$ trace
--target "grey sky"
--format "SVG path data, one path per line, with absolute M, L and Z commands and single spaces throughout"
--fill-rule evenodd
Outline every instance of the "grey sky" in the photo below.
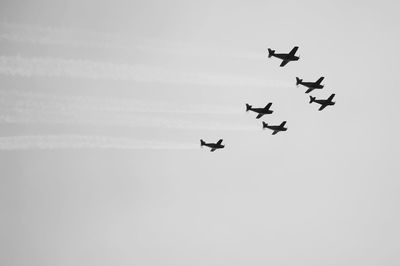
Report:
M 400 42 L 398 3 L 393 1 L 122 1 L 2 1 L 0 5 L 0 224 L 0 265 L 139 265 L 143 266 L 188 265 L 305 265 L 310 266 L 331 265 L 396 266 L 400 264 L 400 205 L 399 132 L 399 56 L 397 52 Z M 311 94 L 320 99 L 336 93 L 336 105 L 318 113 L 316 105 L 310 105 L 304 88 L 295 86 L 295 76 L 311 81 L 325 75 L 325 89 Z M 274 114 L 262 120 L 276 124 L 287 119 L 288 131 L 272 136 L 270 131 L 263 131 L 254 113 L 245 113 L 245 103 L 262 106 L 271 101 Z M 300 60 L 280 69 L 278 59 L 267 59 L 267 47 L 284 52 L 299 45 Z M 227 148 L 213 153 L 199 147 L 200 137 L 210 142 L 223 138 Z

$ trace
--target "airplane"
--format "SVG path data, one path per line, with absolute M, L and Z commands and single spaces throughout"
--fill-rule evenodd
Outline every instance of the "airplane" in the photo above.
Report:
M 297 77 L 296 78 L 296 85 L 302 85 L 308 88 L 308 90 L 304 93 L 308 93 L 314 90 L 315 89 L 321 89 L 325 86 L 320 84 L 323 81 L 324 77 L 319 78 L 316 82 L 303 82 L 303 80 Z
M 203 140 L 201 138 L 200 142 L 201 146 L 206 146 L 211 148 L 211 150 L 209 151 L 213 152 L 217 149 L 221 149 L 225 147 L 222 143 L 223 139 L 221 139 L 216 143 L 207 143 Z
M 246 112 L 248 111 L 252 111 L 258 113 L 257 117 L 256 118 L 258 119 L 262 117 L 263 115 L 268 114 L 272 114 L 273 112 L 270 108 L 272 104 L 273 103 L 269 103 L 263 108 L 254 108 L 250 105 L 246 103 Z
M 319 109 L 320 112 L 322 110 L 329 105 L 333 105 L 336 103 L 332 101 L 335 95 L 336 94 L 332 94 L 328 99 L 316 99 L 315 97 L 311 96 L 310 97 L 310 104 L 314 102 L 315 102 L 321 105 L 321 107 Z
M 278 54 L 274 52 L 276 51 L 269 48 L 268 49 L 268 56 L 269 58 L 273 56 L 282 60 L 283 60 L 279 67 L 281 67 L 285 66 L 288 62 L 292 61 L 296 61 L 299 60 L 300 57 L 296 56 L 295 54 L 298 49 L 298 47 L 296 46 L 289 52 L 291 53 L 282 53 Z
M 288 129 L 284 127 L 286 123 L 286 121 L 284 121 L 279 125 L 268 125 L 268 124 L 264 122 L 262 123 L 263 125 L 263 129 L 267 128 L 273 130 L 272 136 L 273 135 L 274 135 L 281 131 L 285 131 Z

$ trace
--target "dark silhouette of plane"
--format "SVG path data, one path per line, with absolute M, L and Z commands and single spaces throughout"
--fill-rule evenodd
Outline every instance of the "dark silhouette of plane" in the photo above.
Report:
M 217 149 L 221 149 L 225 147 L 222 143 L 223 139 L 221 139 L 216 143 L 207 143 L 203 140 L 201 138 L 200 142 L 201 146 L 206 146 L 211 148 L 211 150 L 209 151 L 213 152 Z
M 262 123 L 263 125 L 263 129 L 267 128 L 273 130 L 272 136 L 273 135 L 274 135 L 281 131 L 285 131 L 288 129 L 284 127 L 286 123 L 286 121 L 284 121 L 279 125 L 268 125 L 268 124 L 264 122 Z
M 291 53 L 282 53 L 278 54 L 274 52 L 276 51 L 269 48 L 268 49 L 268 56 L 269 58 L 272 57 L 272 56 L 280 59 L 283 60 L 279 67 L 281 67 L 285 66 L 288 62 L 292 61 L 296 61 L 299 60 L 299 57 L 295 55 L 295 54 L 298 49 L 298 47 L 296 46 L 289 52 Z
M 310 97 L 310 104 L 314 102 L 315 102 L 321 105 L 321 107 L 319 109 L 320 112 L 322 110 L 329 105 L 333 105 L 336 103 L 332 101 L 335 95 L 336 94 L 332 94 L 328 99 L 316 99 L 315 97 L 311 96 Z
M 324 77 L 319 78 L 316 82 L 303 82 L 303 80 L 297 77 L 296 78 L 296 85 L 302 85 L 308 88 L 308 90 L 304 93 L 308 93 L 314 90 L 315 89 L 321 89 L 325 86 L 320 84 L 323 81 Z
M 272 104 L 273 103 L 269 103 L 263 108 L 254 108 L 250 105 L 246 103 L 246 112 L 248 111 L 252 111 L 258 113 L 257 117 L 256 118 L 258 119 L 262 117 L 263 115 L 268 114 L 272 114 L 273 112 L 270 108 Z

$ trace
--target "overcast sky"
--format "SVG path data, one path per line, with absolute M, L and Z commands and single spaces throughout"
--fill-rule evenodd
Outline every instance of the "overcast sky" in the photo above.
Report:
M 399 4 L 395 1 L 107 1 L 84 0 L 60 1 L 47 0 L 22 1 L 2 0 L 0 9 L 0 265 L 58 266 L 99 265 L 181 266 L 288 265 L 396 266 L 400 264 L 400 225 L 399 112 Z M 324 89 L 310 93 L 318 98 L 326 98 L 334 92 L 336 105 L 319 112 L 317 104 L 310 104 L 304 87 L 295 87 L 295 76 L 311 82 L 324 75 Z M 280 60 L 267 57 L 267 48 L 288 53 L 294 46 L 299 46 L 300 60 L 279 68 Z M 245 102 L 259 108 L 264 106 L 271 101 L 274 114 L 255 120 L 256 113 L 245 113 Z M 288 131 L 272 136 L 269 130 L 262 131 L 261 121 L 276 124 L 287 121 Z M 200 138 L 211 142 L 223 138 L 226 148 L 212 153 L 206 148 L 200 148 Z

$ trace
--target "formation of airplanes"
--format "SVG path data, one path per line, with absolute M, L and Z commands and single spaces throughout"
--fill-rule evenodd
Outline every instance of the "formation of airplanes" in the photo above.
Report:
M 298 46 L 294 46 L 289 53 L 277 53 L 269 47 L 268 50 L 268 58 L 274 57 L 282 60 L 280 67 L 283 67 L 292 61 L 298 61 L 300 57 L 296 55 L 297 49 L 298 51 Z M 321 84 L 324 79 L 323 76 L 314 82 L 310 81 L 304 81 L 298 77 L 296 77 L 296 86 L 302 85 L 308 89 L 304 92 L 307 94 L 312 92 L 315 90 L 320 90 L 324 88 L 324 85 Z M 260 119 L 265 115 L 270 115 L 275 111 L 271 110 L 272 103 L 270 102 L 264 107 L 258 108 L 254 108 L 251 104 L 246 103 L 246 112 L 251 111 L 257 113 L 256 119 Z M 309 104 L 316 103 L 320 105 L 319 111 L 324 110 L 328 106 L 332 106 L 336 103 L 332 101 L 336 94 L 332 93 L 327 99 L 318 99 L 314 96 L 309 96 L 310 99 Z M 272 135 L 275 135 L 280 132 L 287 131 L 288 127 L 285 127 L 287 121 L 283 121 L 278 125 L 272 125 L 262 121 L 262 129 L 268 129 L 272 130 Z M 215 143 L 207 143 L 201 139 L 200 141 L 200 145 L 209 147 L 211 152 L 213 152 L 218 149 L 222 149 L 226 146 L 222 144 L 222 139 Z
M 256 119 L 258 119 L 268 114 L 272 114 L 273 112 L 270 108 L 272 105 L 272 103 L 268 103 L 264 108 L 252 108 L 252 106 L 246 103 L 246 112 L 248 111 L 252 111 L 258 113 Z M 273 135 L 274 135 L 281 131 L 285 131 L 288 129 L 284 127 L 286 123 L 286 120 L 279 125 L 268 125 L 267 123 L 263 122 L 262 121 L 263 128 L 262 126 L 263 129 L 267 128 L 273 130 L 272 136 Z

